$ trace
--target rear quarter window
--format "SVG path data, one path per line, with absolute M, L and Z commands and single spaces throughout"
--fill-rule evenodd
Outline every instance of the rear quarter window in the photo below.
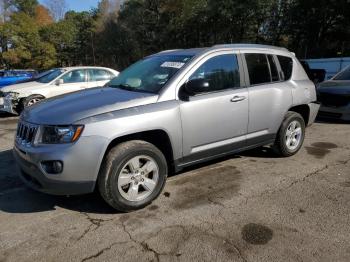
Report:
M 283 75 L 283 80 L 286 81 L 290 79 L 292 75 L 293 67 L 293 62 L 292 58 L 284 56 L 282 56 L 278 55 L 277 57 L 279 61 Z

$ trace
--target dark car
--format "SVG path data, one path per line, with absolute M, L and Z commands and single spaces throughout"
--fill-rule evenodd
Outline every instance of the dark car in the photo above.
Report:
M 23 71 L 19 70 L 12 70 L 6 71 L 8 70 L 4 71 L 1 71 L 0 74 L 0 88 L 6 86 L 18 83 L 18 82 L 23 81 L 29 80 L 33 78 L 37 73 L 36 71 L 28 70 Z
M 324 69 L 311 69 L 309 65 L 306 61 L 300 61 L 305 71 L 310 79 L 311 80 L 316 84 L 324 81 L 325 79 L 326 74 L 326 70 Z
M 47 75 L 54 71 L 56 69 L 52 69 L 33 75 L 33 77 L 24 79 L 22 80 L 17 81 L 16 84 L 30 82 L 35 81 L 42 77 Z
M 317 89 L 318 101 L 321 102 L 321 108 L 319 112 L 320 117 L 334 118 L 347 121 L 350 121 L 350 65 L 331 79 L 331 80 L 320 83 Z

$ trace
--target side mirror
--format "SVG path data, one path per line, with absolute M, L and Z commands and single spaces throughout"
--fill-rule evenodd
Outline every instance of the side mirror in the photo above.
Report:
M 60 79 L 56 80 L 55 84 L 58 86 L 62 84 L 64 84 L 64 80 L 63 79 Z
M 209 89 L 210 85 L 208 81 L 204 79 L 194 79 L 187 82 L 184 87 L 185 92 L 189 95 L 194 95 L 209 91 Z

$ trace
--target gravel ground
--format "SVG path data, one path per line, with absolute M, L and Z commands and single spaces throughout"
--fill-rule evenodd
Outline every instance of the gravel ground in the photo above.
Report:
M 209 261 L 350 261 L 350 125 L 338 123 L 317 123 L 308 129 L 304 147 L 297 155 L 287 159 L 277 158 L 266 147 L 195 167 L 170 177 L 162 195 L 147 208 L 133 213 L 121 214 L 109 208 L 97 194 L 72 197 L 56 197 L 38 193 L 26 188 L 19 179 L 11 151 L 17 118 L 0 115 L 0 261 Z

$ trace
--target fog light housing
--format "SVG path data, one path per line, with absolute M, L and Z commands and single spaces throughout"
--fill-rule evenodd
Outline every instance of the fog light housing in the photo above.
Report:
M 62 173 L 63 169 L 63 162 L 61 161 L 42 161 L 41 164 L 46 173 L 51 174 L 58 174 Z

